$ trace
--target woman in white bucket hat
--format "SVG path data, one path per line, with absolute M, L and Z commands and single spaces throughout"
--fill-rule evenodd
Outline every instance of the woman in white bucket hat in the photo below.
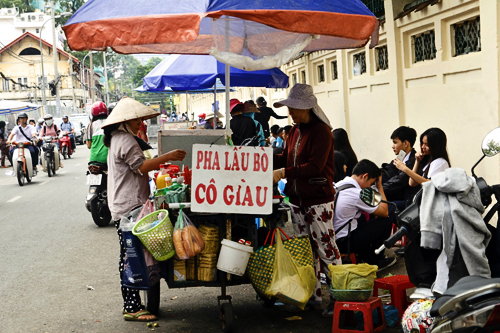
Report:
M 108 201 L 113 220 L 118 233 L 120 244 L 120 260 L 119 265 L 120 279 L 123 280 L 123 274 L 125 250 L 120 224 L 120 219 L 144 204 L 148 198 L 150 192 L 148 172 L 159 169 L 159 165 L 172 161 L 179 161 L 184 159 L 186 152 L 182 150 L 175 150 L 150 160 L 146 160 L 136 136 L 142 124 L 143 120 L 155 117 L 159 115 L 156 111 L 130 98 L 125 97 L 119 101 L 113 111 L 108 117 L 102 127 L 104 131 L 104 144 L 109 148 L 108 155 Z M 123 315 L 125 320 L 136 321 L 153 321 L 157 318 L 144 309 L 137 289 L 122 286 L 122 294 L 124 302 Z
M 282 178 L 287 178 L 287 183 L 283 192 L 290 198 L 292 206 L 292 220 L 298 227 L 301 234 L 310 236 L 311 243 L 314 254 L 316 274 L 318 280 L 315 292 L 308 303 L 309 307 L 321 307 L 321 285 L 319 279 L 321 267 L 326 274 L 328 284 L 330 284 L 328 264 L 341 264 L 341 259 L 335 240 L 335 234 L 333 226 L 334 202 L 335 191 L 333 187 L 334 163 L 334 148 L 330 122 L 318 104 L 311 86 L 306 84 L 296 84 L 290 91 L 287 99 L 274 103 L 275 108 L 286 106 L 294 124 L 289 133 L 284 151 L 278 155 L 274 155 L 274 183 L 278 182 Z M 329 313 L 333 304 L 333 297 L 330 292 L 331 301 L 324 313 Z

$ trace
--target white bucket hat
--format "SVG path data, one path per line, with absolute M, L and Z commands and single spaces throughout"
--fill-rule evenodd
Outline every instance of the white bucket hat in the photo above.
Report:
M 145 105 L 139 102 L 134 99 L 127 97 L 123 97 L 117 104 L 113 110 L 113 111 L 107 118 L 103 126 L 103 127 L 124 122 L 135 119 L 142 118 L 143 120 L 153 118 L 161 114 L 160 113 Z
M 292 87 L 290 91 L 287 99 L 277 102 L 273 104 L 275 108 L 278 108 L 284 106 L 290 107 L 295 109 L 299 109 L 303 110 L 312 109 L 314 113 L 319 119 L 319 120 L 328 125 L 330 129 L 333 129 L 328 119 L 323 111 L 318 104 L 316 96 L 314 95 L 312 86 L 305 84 L 297 83 Z

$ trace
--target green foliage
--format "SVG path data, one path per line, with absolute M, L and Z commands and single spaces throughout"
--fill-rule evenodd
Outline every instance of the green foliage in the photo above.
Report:
M 500 143 L 497 142 L 492 139 L 487 144 L 487 148 L 483 148 L 483 153 L 487 156 L 493 156 L 500 152 Z
M 150 59 L 146 65 L 139 65 L 135 73 L 132 77 L 132 82 L 133 82 L 135 86 L 142 85 L 143 79 L 154 67 L 160 63 L 163 59 L 159 57 L 154 57 Z
M 30 0 L 0 0 L 0 8 L 7 8 L 18 7 L 20 13 L 29 12 L 30 12 L 34 11 L 34 7 L 29 4 Z

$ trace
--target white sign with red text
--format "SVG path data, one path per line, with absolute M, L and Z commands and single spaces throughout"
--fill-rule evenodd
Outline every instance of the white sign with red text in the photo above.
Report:
M 273 178 L 273 148 L 211 145 L 194 144 L 192 150 L 191 211 L 196 212 L 202 212 L 248 214 L 272 214 Z

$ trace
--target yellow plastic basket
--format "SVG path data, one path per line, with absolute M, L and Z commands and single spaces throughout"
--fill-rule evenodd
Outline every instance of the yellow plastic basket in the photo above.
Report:
M 164 261 L 175 255 L 175 250 L 173 242 L 173 226 L 169 218 L 167 210 L 158 210 L 141 219 L 133 228 L 132 233 L 137 236 L 157 261 Z M 160 213 L 164 213 L 165 217 L 153 228 L 142 232 L 137 232 L 137 229 L 146 224 L 150 224 L 157 220 Z

